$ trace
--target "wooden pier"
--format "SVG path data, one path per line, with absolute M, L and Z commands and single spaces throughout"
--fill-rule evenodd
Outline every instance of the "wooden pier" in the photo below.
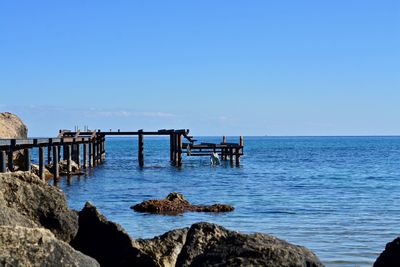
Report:
M 104 162 L 106 151 L 105 146 L 106 136 L 138 136 L 138 160 L 140 168 L 144 166 L 144 136 L 169 136 L 170 142 L 170 160 L 172 165 L 178 167 L 182 166 L 182 155 L 193 156 L 210 156 L 217 153 L 221 160 L 230 161 L 231 165 L 240 166 L 240 158 L 243 154 L 243 137 L 240 137 L 240 143 L 228 143 L 226 137 L 223 137 L 221 143 L 201 143 L 197 144 L 195 139 L 189 135 L 189 130 L 185 129 L 176 130 L 172 129 L 169 130 L 164 129 L 156 131 L 145 131 L 141 130 L 135 131 L 103 131 L 99 130 L 95 131 L 79 131 L 60 130 L 57 138 L 11 139 L 0 139 L 0 174 L 9 171 L 14 171 L 14 164 L 13 155 L 15 151 L 23 150 L 25 171 L 31 170 L 31 149 L 38 148 L 39 176 L 44 179 L 46 162 L 52 165 L 54 179 L 59 179 L 59 161 L 62 159 L 67 161 L 67 169 L 71 172 L 71 162 L 73 161 L 83 168 L 94 167 Z M 47 158 L 44 156 L 47 149 Z

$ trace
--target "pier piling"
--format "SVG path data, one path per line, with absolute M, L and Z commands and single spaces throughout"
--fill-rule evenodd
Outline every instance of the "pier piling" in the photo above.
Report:
M 45 180 L 45 160 L 44 149 L 41 145 L 38 150 L 39 162 L 39 177 L 43 180 Z
M 138 133 L 138 154 L 139 166 L 142 167 L 144 166 L 144 154 L 143 156 L 144 149 L 144 145 L 143 130 L 139 130 Z
M 7 159 L 6 151 L 0 151 L 0 173 L 5 173 L 7 169 L 6 163 Z

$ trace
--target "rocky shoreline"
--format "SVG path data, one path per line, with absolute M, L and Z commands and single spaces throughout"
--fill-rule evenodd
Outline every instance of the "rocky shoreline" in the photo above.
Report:
M 119 224 L 109 221 L 92 203 L 87 202 L 80 212 L 68 208 L 64 193 L 58 188 L 50 185 L 35 174 L 34 165 L 31 172 L 18 172 L 0 174 L 0 266 L 149 266 L 167 267 L 178 266 L 291 266 L 314 267 L 324 266 L 313 252 L 305 247 L 294 245 L 269 235 L 259 233 L 253 234 L 242 234 L 211 223 L 201 222 L 194 224 L 190 227 L 173 230 L 152 239 L 133 239 Z M 207 206 L 193 205 L 177 193 L 171 193 L 166 199 L 145 201 L 132 207 L 135 211 L 159 213 L 181 213 L 187 211 L 218 212 L 232 211 L 234 208 L 228 205 L 218 204 Z M 27 138 L 27 128 L 17 116 L 9 113 L 0 113 L 0 138 Z M 388 244 L 375 263 L 374 267 L 389 266 L 400 266 L 400 237 Z M 69 175 L 81 173 L 77 165 L 70 173 L 64 173 Z M 13 157 L 24 157 L 18 151 Z M 47 177 L 52 177 L 49 172 Z
M 217 225 L 203 222 L 194 224 L 189 228 L 177 229 L 151 239 L 133 240 L 120 225 L 110 221 L 91 203 L 87 203 L 79 213 L 68 208 L 64 193 L 59 189 L 50 185 L 31 172 L 16 172 L 0 174 L 0 266 L 23 266 L 27 265 L 44 266 L 58 265 L 69 266 L 215 266 L 323 266 L 316 255 L 307 248 L 294 245 L 274 237 L 260 233 L 249 235 L 231 231 Z

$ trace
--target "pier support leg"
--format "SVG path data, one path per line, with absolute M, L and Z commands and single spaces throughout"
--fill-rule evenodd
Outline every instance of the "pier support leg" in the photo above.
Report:
M 221 148 L 221 160 L 226 160 L 227 158 L 227 152 L 226 148 Z M 223 136 L 222 144 L 226 144 L 227 143 L 227 139 L 226 136 Z
M 182 136 L 180 133 L 178 136 L 178 160 L 177 165 L 178 167 L 182 166 Z
M 93 155 L 92 153 L 93 159 L 92 157 L 93 163 L 93 167 L 97 166 L 97 160 L 96 162 L 97 154 L 97 145 L 96 141 L 97 143 L 96 139 L 92 144 L 93 148 Z
M 72 170 L 71 161 L 71 145 L 68 145 L 63 148 L 66 148 L 67 154 L 67 172 L 70 174 Z
M 24 163 L 25 167 L 24 171 L 30 171 L 31 169 L 31 151 L 28 147 L 27 149 L 24 149 L 24 161 L 25 161 Z
M 240 166 L 240 148 L 236 147 L 235 152 L 236 166 Z
M 48 141 L 47 154 L 47 164 L 50 164 L 51 163 L 51 159 L 52 149 L 51 151 L 52 144 L 52 140 L 51 137 Z
M 89 158 L 88 162 L 90 168 L 91 167 L 93 166 L 93 143 L 90 141 L 88 144 L 89 151 L 88 152 Z
M 0 151 L 0 173 L 5 173 L 7 168 L 6 161 L 7 163 L 7 158 L 6 151 Z
M 57 146 L 53 146 L 53 176 L 54 180 L 57 180 L 59 177 L 59 165 L 58 150 L 59 150 Z
M 144 166 L 144 158 L 143 151 L 144 143 L 143 134 L 140 132 L 143 132 L 143 130 L 139 130 L 138 141 L 138 154 L 139 166 L 142 167 Z
M 229 146 L 229 152 L 230 164 L 233 165 L 233 147 L 231 146 Z
M 75 161 L 78 165 L 79 167 L 81 166 L 80 157 L 80 144 L 76 144 L 75 147 Z
M 83 168 L 85 168 L 86 170 L 87 166 L 87 145 L 85 142 L 83 145 Z
M 44 148 L 40 146 L 38 151 L 39 161 L 39 177 L 43 180 L 45 180 L 45 161 Z
M 10 172 L 14 172 L 14 166 L 13 157 L 13 153 L 15 149 L 16 141 L 17 140 L 13 139 L 11 140 L 11 144 L 8 155 L 8 168 Z
M 170 161 L 173 161 L 173 152 L 174 154 L 173 145 L 173 136 L 174 135 L 170 134 Z

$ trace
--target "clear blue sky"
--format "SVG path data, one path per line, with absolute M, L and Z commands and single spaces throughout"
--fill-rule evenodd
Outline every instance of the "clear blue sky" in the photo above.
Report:
M 30 128 L 30 136 L 54 135 L 59 128 L 73 128 L 75 124 L 105 129 L 114 128 L 129 129 L 190 128 L 195 135 L 363 135 L 400 134 L 400 1 L 381 0 L 249 1 L 163 1 L 0 1 L 0 110 L 15 112 L 23 118 Z

